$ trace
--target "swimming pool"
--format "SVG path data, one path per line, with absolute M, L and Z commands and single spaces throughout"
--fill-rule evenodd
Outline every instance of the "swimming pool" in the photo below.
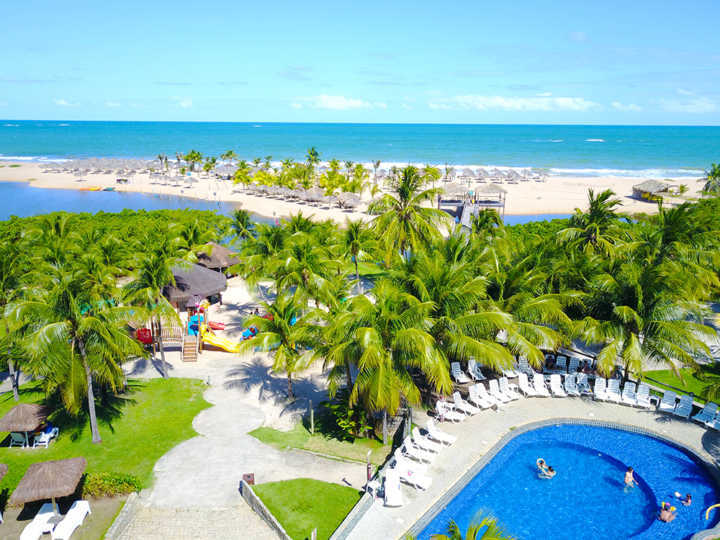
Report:
M 704 467 L 697 460 L 678 448 L 652 437 L 619 429 L 589 425 L 559 424 L 539 428 L 517 435 L 506 444 L 431 521 L 418 535 L 418 540 L 427 540 L 434 534 L 444 532 L 450 519 L 456 520 L 463 534 L 475 516 L 495 516 L 508 534 L 521 539 L 681 539 L 688 538 L 697 531 L 711 527 L 717 520 L 717 515 L 705 522 L 704 509 L 720 501 L 720 490 Z M 678 508 L 677 518 L 669 524 L 658 521 L 656 515 L 661 501 L 668 501 Z M 540 456 L 555 468 L 558 474 L 551 480 L 538 479 L 535 462 Z M 623 478 L 627 466 L 633 466 L 639 486 L 630 490 L 624 490 Z M 675 491 L 693 494 L 693 504 L 686 508 L 672 496 Z

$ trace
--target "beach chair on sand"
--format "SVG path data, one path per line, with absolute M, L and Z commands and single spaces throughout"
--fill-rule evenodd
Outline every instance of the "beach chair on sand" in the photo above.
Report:
M 477 383 L 474 385 L 469 387 L 469 392 L 468 401 L 469 401 L 478 407 L 482 409 L 486 409 L 491 407 L 494 405 L 494 401 L 486 398 L 482 396 L 480 388 L 484 391 L 486 389 L 482 383 Z
M 692 396 L 688 395 L 682 395 L 674 410 L 672 413 L 677 416 L 688 419 L 692 412 L 693 404 L 693 400 Z
M 595 381 L 594 390 L 594 399 L 601 401 L 608 401 L 607 390 L 607 382 L 605 378 L 601 377 L 596 377 Z
M 474 359 L 470 359 L 468 362 L 468 372 L 473 380 L 477 381 L 481 381 L 486 380 L 486 377 L 483 375 L 479 365 L 478 365 Z
M 403 506 L 404 502 L 400 488 L 400 477 L 397 470 L 388 468 L 385 473 L 384 490 L 384 505 L 390 507 L 396 507 Z
M 447 420 L 453 422 L 459 422 L 465 419 L 465 415 L 461 413 L 451 410 L 448 404 L 442 401 L 436 401 L 436 409 L 438 417 L 441 421 Z
M 718 408 L 717 403 L 707 402 L 701 411 L 692 417 L 692 420 L 700 423 L 705 424 L 713 420 L 717 414 Z
M 621 402 L 626 405 L 637 406 L 636 383 L 630 382 L 632 381 L 627 381 L 623 387 L 622 396 Z
M 83 523 L 86 516 L 91 513 L 89 502 L 85 500 L 79 500 L 74 502 L 69 510 L 60 523 L 56 525 L 52 532 L 52 540 L 68 540 L 76 529 Z
M 592 395 L 593 391 L 589 383 L 588 375 L 584 373 L 578 373 L 576 376 L 576 381 L 577 387 L 581 394 L 582 395 Z
M 443 443 L 449 445 L 453 444 L 457 439 L 457 437 L 442 431 L 437 427 L 433 419 L 431 417 L 427 422 L 426 428 L 428 432 L 430 438 Z
M 462 371 L 459 362 L 451 362 L 451 374 L 457 383 L 461 384 L 465 384 L 471 382 L 467 375 Z
M 622 399 L 620 388 L 620 379 L 612 378 L 607 380 L 607 384 L 606 393 L 608 401 L 616 403 L 620 403 Z
M 580 391 L 577 386 L 576 381 L 577 376 L 573 373 L 569 373 L 565 378 L 564 384 L 564 388 L 566 392 L 569 396 L 576 396 L 574 397 L 580 396 Z
M 552 374 L 550 377 L 550 387 L 553 397 L 567 397 L 567 393 L 564 391 L 560 374 Z
M 442 450 L 443 446 L 439 443 L 421 434 L 419 427 L 415 426 L 412 430 L 412 440 L 415 445 L 421 449 L 429 452 L 438 453 Z
M 488 383 L 489 390 L 489 394 L 499 402 L 502 403 L 507 403 L 511 401 L 510 397 L 505 395 L 500 389 L 497 379 L 491 379 Z
M 518 386 L 521 392 L 527 397 L 533 397 L 537 395 L 535 389 L 531 386 L 525 373 L 521 373 L 518 380 Z
M 545 380 L 543 375 L 539 373 L 534 373 L 533 382 L 533 386 L 537 397 L 550 397 L 550 393 L 545 383 Z
M 640 383 L 637 390 L 636 397 L 637 402 L 637 406 L 642 408 L 649 409 L 653 407 L 650 397 L 650 386 L 646 383 Z
M 663 395 L 658 408 L 659 411 L 662 412 L 674 413 L 676 405 L 677 397 L 676 393 L 670 390 L 666 390 Z
M 516 385 L 511 385 L 506 377 L 501 377 L 499 380 L 499 388 L 501 392 L 512 400 L 516 400 L 521 397 L 519 393 L 515 391 Z
M 454 392 L 453 397 L 454 405 L 455 409 L 463 412 L 469 415 L 473 415 L 482 411 L 480 409 L 472 405 L 466 401 L 462 398 L 459 392 Z

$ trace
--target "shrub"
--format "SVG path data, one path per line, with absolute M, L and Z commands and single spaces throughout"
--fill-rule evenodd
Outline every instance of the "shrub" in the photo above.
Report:
M 345 389 L 341 389 L 331 401 L 322 403 L 337 426 L 345 439 L 350 440 L 368 431 L 372 427 L 369 425 L 367 412 L 358 404 L 352 407 L 349 406 L 349 392 Z
M 134 475 L 102 472 L 100 473 L 89 473 L 85 475 L 82 491 L 84 497 L 98 497 L 123 495 L 138 491 L 142 488 L 139 481 Z

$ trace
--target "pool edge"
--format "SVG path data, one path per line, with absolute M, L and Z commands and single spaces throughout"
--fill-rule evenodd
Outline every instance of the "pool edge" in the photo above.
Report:
M 689 454 L 703 466 L 720 488 L 720 471 L 717 466 L 700 455 L 693 449 L 675 439 L 648 429 L 612 421 L 560 417 L 527 423 L 520 426 L 510 428 L 510 432 L 505 434 L 495 445 L 461 475 L 459 479 L 442 494 L 435 501 L 406 532 L 403 537 L 417 537 L 437 515 L 511 440 L 520 435 L 539 428 L 563 424 L 587 425 L 599 427 L 606 427 L 649 436 L 671 445 Z M 689 540 L 710 540 L 720 537 L 720 520 L 714 527 L 696 532 L 691 536 Z

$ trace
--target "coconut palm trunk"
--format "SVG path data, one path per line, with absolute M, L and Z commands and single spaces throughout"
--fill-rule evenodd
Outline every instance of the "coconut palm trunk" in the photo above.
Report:
M 81 340 L 78 340 L 77 343 L 86 377 L 87 391 L 88 409 L 89 413 L 92 438 L 93 444 L 98 444 L 102 442 L 99 432 L 95 407 L 95 400 L 94 396 L 92 372 L 88 363 L 84 346 Z
M 293 390 L 292 376 L 291 372 L 287 372 L 287 386 L 288 396 L 290 399 L 294 399 L 295 397 Z
M 19 372 L 17 376 L 15 370 L 14 362 L 12 358 L 8 358 L 8 368 L 12 387 L 13 395 L 15 402 L 19 401 L 18 382 Z M 10 334 L 9 326 L 6 319 L 4 319 L 6 336 Z
M 383 445 L 387 445 L 388 434 L 387 415 L 387 410 L 385 409 L 383 410 L 382 423 L 382 424 Z

